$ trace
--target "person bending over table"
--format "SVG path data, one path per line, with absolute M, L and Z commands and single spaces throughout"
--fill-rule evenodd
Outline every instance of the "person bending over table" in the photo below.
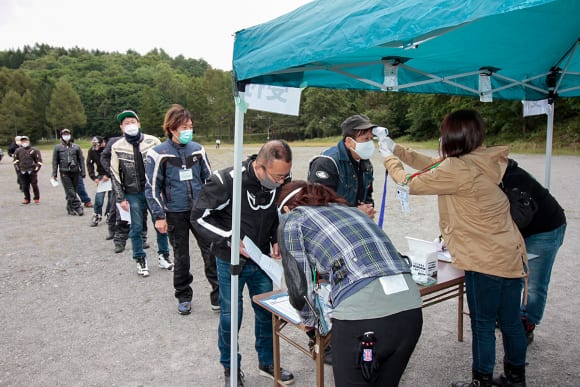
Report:
M 315 304 L 313 292 L 318 278 L 327 278 L 331 286 L 330 299 L 332 307 L 332 349 L 334 382 L 336 386 L 370 385 L 375 386 L 397 386 L 421 334 L 423 321 L 421 308 L 422 302 L 418 289 L 411 276 L 408 262 L 400 255 L 387 235 L 364 213 L 356 207 L 349 207 L 347 202 L 326 186 L 302 181 L 293 181 L 282 187 L 279 200 L 280 222 L 278 230 L 278 240 L 290 302 L 300 313 L 306 326 L 313 327 L 317 326 L 317 319 L 310 306 Z

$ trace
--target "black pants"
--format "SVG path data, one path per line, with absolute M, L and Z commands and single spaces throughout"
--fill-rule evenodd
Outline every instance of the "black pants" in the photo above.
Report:
M 341 320 L 333 319 L 331 343 L 332 347 L 333 367 L 335 386 L 372 386 L 383 387 L 398 386 L 401 377 L 406 367 L 422 331 L 422 312 L 419 308 L 380 318 L 364 320 Z M 361 370 L 357 364 L 360 343 L 359 336 L 368 331 L 373 331 L 377 340 L 375 344 L 375 349 L 380 365 L 376 378 L 372 384 L 367 383 L 361 374 Z
M 173 278 L 175 293 L 175 297 L 181 302 L 192 300 L 193 292 L 191 285 L 193 277 L 190 271 L 189 235 L 189 231 L 195 234 L 191 223 L 197 220 L 191 218 L 192 212 L 170 212 L 166 213 L 166 218 L 168 225 L 168 236 L 174 252 L 174 271 Z M 210 301 L 212 305 L 219 305 L 219 292 L 217 276 L 217 271 L 215 259 L 209 252 L 208 246 L 202 242 L 199 246 L 202 253 L 202 257 L 204 262 L 205 275 L 212 288 L 210 295 Z
M 82 203 L 77 195 L 78 183 L 80 176 L 78 172 L 61 172 L 61 180 L 62 184 L 65 194 L 67 205 L 67 211 L 70 213 L 78 209 L 82 208 Z
M 128 222 L 121 220 L 119 212 L 116 205 L 116 197 L 115 192 L 116 191 L 112 190 L 110 200 L 109 216 L 107 221 L 109 233 L 113 235 L 115 244 L 125 244 L 129 236 L 130 226 Z M 146 227 L 144 227 L 144 231 L 146 232 Z
M 32 186 L 34 200 L 40 199 L 40 196 L 38 183 L 37 172 L 33 171 L 31 172 L 21 173 L 20 178 L 21 185 L 24 196 L 26 200 L 30 202 L 31 198 L 30 193 L 30 187 Z

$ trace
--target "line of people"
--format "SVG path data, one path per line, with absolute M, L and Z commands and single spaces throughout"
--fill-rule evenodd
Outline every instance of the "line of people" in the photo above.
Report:
M 452 383 L 455 387 L 503 385 L 525 386 L 526 351 L 531 331 L 542 319 L 552 267 L 566 230 L 564 211 L 550 193 L 523 170 L 520 183 L 536 195 L 540 210 L 526 230 L 519 230 L 509 214 L 509 202 L 499 186 L 509 163 L 507 147 L 485 147 L 485 126 L 479 114 L 471 109 L 449 113 L 441 123 L 439 156 L 430 157 L 395 143 L 386 130 L 359 113 L 342 122 L 342 140 L 309 162 L 308 181 L 291 181 L 292 151 L 284 140 L 270 140 L 242 164 L 240 240 L 249 236 L 263 253 L 282 260 L 291 302 L 300 312 L 308 326 L 316 326 L 310 307 L 314 287 L 321 282 L 330 283 L 333 312 L 333 339 L 329 356 L 337 387 L 358 384 L 397 386 L 422 331 L 421 299 L 407 263 L 384 232 L 374 223 L 373 167 L 370 161 L 376 148 L 372 139 L 379 138 L 379 149 L 390 177 L 411 195 L 438 195 L 439 227 L 455 266 L 464 270 L 472 332 L 472 381 Z M 159 267 L 174 270 L 174 285 L 179 314 L 190 314 L 192 296 L 188 232 L 192 232 L 201 250 L 206 278 L 211 285 L 210 300 L 212 309 L 220 312 L 217 343 L 227 387 L 232 376 L 243 387 L 245 374 L 241 371 L 241 353 L 230 347 L 229 335 L 233 328 L 230 324 L 232 302 L 238 302 L 238 322 L 242 320 L 242 290 L 247 285 L 250 297 L 273 290 L 271 279 L 251 260 L 240 241 L 240 264 L 234 267 L 230 263 L 233 201 L 233 166 L 211 173 L 209 160 L 202 145 L 192 141 L 193 117 L 183 106 L 173 105 L 166 113 L 163 126 L 167 141 L 142 133 L 137 113 L 128 109 L 116 116 L 123 136 L 109 140 L 99 159 L 102 167 L 93 180 L 112 179 L 112 201 L 131 214 L 131 225 L 109 215 L 109 238 L 124 248 L 128 233 L 139 275 L 149 275 L 143 235 L 148 210 L 156 227 Z M 261 375 L 274 378 L 271 313 L 252 303 L 255 319 L 255 347 L 258 354 L 258 370 Z M 68 165 L 57 162 L 67 197 L 67 210 L 77 211 L 83 207 L 71 196 L 77 186 L 71 173 L 85 175 L 82 165 L 75 171 Z M 504 373 L 494 378 L 496 324 L 502 332 L 504 351 Z M 239 275 L 238 300 L 231 300 L 231 273 Z M 238 375 L 230 375 L 230 351 L 237 352 Z M 281 382 L 288 385 L 295 380 L 292 372 L 281 368 Z M 75 151 L 68 142 L 59 148 L 59 154 Z M 169 259 L 168 240 L 173 247 L 175 264 Z M 372 351 L 361 350 L 371 337 Z M 403 163 L 419 171 L 410 175 Z M 528 262 L 527 252 L 538 256 Z

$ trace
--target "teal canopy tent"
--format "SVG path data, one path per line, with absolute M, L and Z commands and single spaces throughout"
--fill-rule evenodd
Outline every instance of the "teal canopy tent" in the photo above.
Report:
M 320 0 L 311 3 L 267 23 L 239 31 L 235 38 L 233 66 L 237 80 L 249 83 L 297 87 L 318 87 L 464 95 L 480 95 L 480 75 L 489 77 L 491 82 L 490 96 L 499 99 L 538 100 L 548 98 L 552 92 L 561 97 L 580 96 L 580 55 L 575 55 L 580 37 L 580 0 L 371 0 L 354 2 L 347 0 Z
M 317 0 L 269 22 L 239 31 L 235 36 L 233 63 L 236 91 L 235 165 L 234 174 L 240 173 L 243 119 L 247 106 L 244 100 L 244 92 L 249 84 L 301 88 L 312 87 L 473 96 L 477 96 L 486 103 L 496 99 L 534 101 L 547 100 L 546 187 L 549 183 L 554 99 L 561 97 L 576 97 L 580 95 L 580 0 Z M 232 246 L 237 247 L 239 215 L 239 185 L 234 193 L 234 213 Z M 232 262 L 237 262 L 237 251 L 233 251 Z M 237 290 L 232 281 L 232 291 Z M 232 308 L 232 318 L 237 315 Z

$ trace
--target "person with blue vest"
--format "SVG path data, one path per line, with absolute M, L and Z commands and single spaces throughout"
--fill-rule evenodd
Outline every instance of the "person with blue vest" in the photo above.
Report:
M 327 186 L 348 202 L 349 206 L 357 207 L 373 219 L 375 214 L 373 195 L 373 166 L 370 160 L 375 150 L 375 146 L 373 142 L 373 131 L 378 125 L 373 124 L 367 116 L 360 114 L 348 117 L 341 125 L 343 139 L 336 145 L 326 150 L 321 154 L 310 160 L 307 180 L 311 183 L 319 183 Z
M 163 126 L 167 140 L 149 151 L 147 155 L 145 195 L 155 219 L 155 228 L 162 233 L 168 233 L 174 252 L 174 273 L 173 277 L 175 296 L 178 300 L 178 314 L 187 315 L 191 312 L 192 291 L 191 284 L 194 278 L 190 272 L 189 231 L 191 230 L 198 241 L 204 262 L 206 276 L 211 286 L 210 299 L 212 310 L 219 311 L 219 293 L 215 258 L 211 254 L 195 232 L 192 225 L 196 220 L 191 217 L 193 208 L 202 187 L 211 174 L 210 164 L 203 146 L 192 140 L 193 132 L 193 118 L 190 112 L 180 105 L 174 104 L 166 113 Z

